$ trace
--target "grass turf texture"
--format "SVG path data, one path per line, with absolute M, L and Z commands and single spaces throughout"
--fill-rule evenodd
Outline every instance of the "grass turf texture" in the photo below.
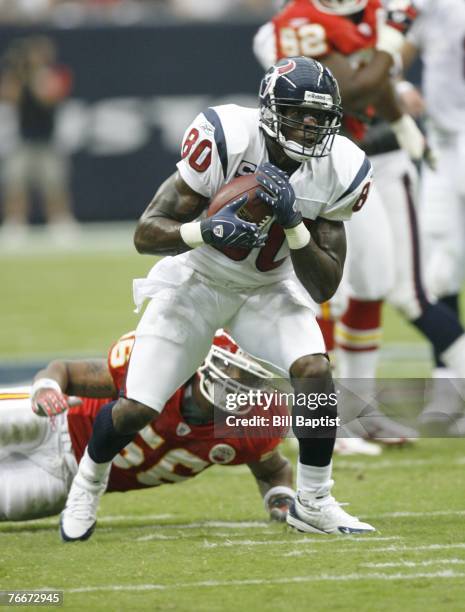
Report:
M 56 518 L 33 522 L 0 524 L 0 589 L 56 588 L 65 590 L 65 609 L 206 611 L 211 610 L 376 610 L 462 610 L 465 597 L 465 554 L 463 476 L 465 456 L 462 440 L 421 440 L 410 449 L 386 451 L 380 458 L 335 458 L 336 497 L 352 503 L 348 509 L 374 523 L 379 533 L 359 538 L 311 536 L 289 531 L 285 526 L 268 525 L 254 481 L 245 468 L 212 468 L 192 481 L 136 493 L 107 495 L 102 501 L 97 530 L 90 542 L 64 545 L 59 542 Z M 152 260 L 135 255 L 90 254 L 9 258 L 1 259 L 1 281 L 6 290 L 0 303 L 1 321 L 0 349 L 2 358 L 54 354 L 102 353 L 116 336 L 134 326 L 138 318 L 132 314 L 130 279 L 145 274 Z M 388 309 L 385 334 L 387 342 L 417 342 L 419 337 Z M 383 364 L 394 374 L 405 375 L 403 365 Z M 416 367 L 417 376 L 428 371 L 428 363 Z M 283 451 L 294 459 L 294 453 L 287 443 Z
M 120 334 L 134 328 L 139 318 L 133 313 L 132 290 L 132 278 L 144 277 L 157 259 L 132 253 L 86 253 L 80 254 L 49 253 L 32 256 L 0 256 L 0 285 L 3 289 L 0 304 L 0 315 L 2 323 L 0 330 L 0 359 L 48 354 L 53 355 L 71 353 L 80 354 L 87 352 L 99 354 Z M 384 335 L 388 342 L 416 343 L 422 341 L 416 330 L 407 324 L 390 308 L 386 306 L 384 315 L 385 323 Z

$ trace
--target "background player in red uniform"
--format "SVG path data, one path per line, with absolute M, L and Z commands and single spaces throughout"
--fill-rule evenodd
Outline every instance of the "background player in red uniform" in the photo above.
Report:
M 196 375 L 171 397 L 157 422 L 147 425 L 125 449 L 115 457 L 107 484 L 107 492 L 132 490 L 179 482 L 192 477 L 214 464 L 234 465 L 247 464 L 255 477 L 271 518 L 284 521 L 288 507 L 293 497 L 291 464 L 276 450 L 285 428 L 259 431 L 256 436 L 251 437 L 246 428 L 235 427 L 227 438 L 215 435 L 214 419 L 223 414 L 213 404 L 213 399 L 221 408 L 225 393 L 247 391 L 265 382 L 271 374 L 242 352 L 227 334 L 221 333 L 216 336 L 210 353 Z M 54 361 L 36 375 L 32 389 L 0 390 L 0 520 L 28 520 L 58 513 L 62 510 L 79 461 L 91 435 L 93 422 L 101 406 L 116 398 L 123 383 L 135 336 L 130 333 L 120 338 L 110 349 L 107 360 Z M 286 414 L 284 408 L 271 406 L 270 414 Z
M 464 366 L 465 338 L 464 331 L 455 314 L 442 304 L 433 303 L 423 287 L 415 206 L 415 199 L 418 176 L 410 158 L 418 160 L 429 153 L 424 138 L 411 117 L 404 113 L 396 98 L 390 72 L 400 63 L 398 54 L 402 47 L 402 34 L 384 22 L 381 0 L 292 0 L 267 24 L 260 29 L 254 41 L 255 54 L 265 68 L 278 58 L 298 54 L 317 58 L 332 70 L 339 83 L 346 116 L 345 128 L 353 140 L 360 141 L 364 136 L 366 124 L 374 113 L 389 122 L 403 151 L 393 151 L 372 157 L 376 188 L 367 189 L 367 205 L 348 224 L 348 262 L 344 289 L 350 297 L 349 304 L 337 326 L 339 376 L 346 378 L 375 378 L 381 335 L 381 308 L 383 299 L 388 299 L 431 343 L 435 350 L 452 369 L 462 373 Z M 366 421 L 367 434 L 381 440 L 401 442 L 416 435 L 415 431 L 382 418 L 375 408 Z

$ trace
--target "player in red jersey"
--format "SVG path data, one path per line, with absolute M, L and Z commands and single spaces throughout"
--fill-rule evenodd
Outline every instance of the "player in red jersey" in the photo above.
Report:
M 391 70 L 400 64 L 400 53 L 404 40 L 398 31 L 384 23 L 380 0 L 367 0 L 345 3 L 345 8 L 328 8 L 325 3 L 317 0 L 292 0 L 268 23 L 259 30 L 254 41 L 254 51 L 261 64 L 266 68 L 280 58 L 302 55 L 323 61 L 336 77 L 343 97 L 346 128 L 359 139 L 363 136 L 364 124 L 355 117 L 373 113 L 375 107 L 378 114 L 390 122 L 401 118 L 402 110 L 395 97 L 388 77 Z
M 366 192 L 366 205 L 348 224 L 348 263 L 339 296 L 345 297 L 348 304 L 336 327 L 338 375 L 344 378 L 375 378 L 381 337 L 381 306 L 386 298 L 430 341 L 436 352 L 452 370 L 464 373 L 465 339 L 463 327 L 451 310 L 433 301 L 423 287 L 415 205 L 418 174 L 410 158 L 417 160 L 428 154 L 425 139 L 410 116 L 404 113 L 396 97 L 391 77 L 392 69 L 400 65 L 398 53 L 402 47 L 402 36 L 399 31 L 385 23 L 381 0 L 292 0 L 268 23 L 261 28 L 255 37 L 254 50 L 258 59 L 265 68 L 278 58 L 300 54 L 316 58 L 332 70 L 339 83 L 346 117 L 345 127 L 352 139 L 358 142 L 364 137 L 367 124 L 374 115 L 388 121 L 393 133 L 390 148 L 374 151 L 366 149 L 372 156 L 376 189 L 372 185 Z M 375 406 L 365 428 L 357 428 L 356 435 L 367 435 L 388 443 L 401 443 L 416 436 L 416 431 L 383 419 Z M 371 389 L 366 397 L 374 395 Z
M 225 332 L 216 336 L 205 362 L 192 379 L 176 391 L 167 403 L 161 417 L 144 428 L 114 459 L 106 491 L 127 491 L 178 482 L 194 476 L 214 464 L 231 465 L 247 464 L 255 477 L 270 517 L 276 520 L 284 520 L 293 497 L 291 465 L 276 449 L 286 428 L 262 428 L 250 434 L 250 428 L 235 425 L 221 438 L 215 430 L 225 413 L 220 410 L 228 394 L 236 394 L 265 385 L 271 374 L 239 349 Z M 94 418 L 103 405 L 115 399 L 124 384 L 126 370 L 135 337 L 130 333 L 121 337 L 110 349 L 107 360 L 53 361 L 36 376 L 32 388 L 0 391 L 0 520 L 28 520 L 59 513 L 63 509 L 70 485 L 91 434 Z M 284 408 L 272 405 L 270 415 L 287 415 Z M 247 406 L 243 411 L 252 414 Z

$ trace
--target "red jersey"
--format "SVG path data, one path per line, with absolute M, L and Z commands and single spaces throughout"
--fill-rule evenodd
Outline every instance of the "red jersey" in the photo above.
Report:
M 310 0 L 294 0 L 272 19 L 274 30 L 277 59 L 285 57 L 302 55 L 319 59 L 334 52 L 351 57 L 354 68 L 358 68 L 368 60 L 376 44 L 378 25 L 383 16 L 380 0 L 369 0 L 358 23 L 352 22 L 349 17 L 327 14 L 317 9 Z M 352 117 L 345 117 L 346 128 L 355 139 L 362 139 L 365 129 L 362 122 Z
M 118 454 L 113 462 L 107 491 L 124 491 L 141 488 L 157 486 L 166 483 L 174 483 L 194 476 L 214 464 L 235 465 L 260 461 L 280 443 L 281 438 L 276 435 L 276 428 L 268 437 L 262 429 L 260 437 L 249 437 L 245 428 L 239 432 L 240 437 L 215 437 L 213 422 L 205 425 L 191 425 L 184 421 L 181 412 L 182 403 L 187 384 L 179 389 L 169 400 L 157 420 L 148 425 L 136 435 L 135 439 Z M 83 404 L 68 411 L 68 425 L 74 452 L 78 463 L 90 438 L 94 419 L 101 406 L 115 398 L 99 399 L 82 398 Z M 117 388 L 121 388 L 124 381 L 128 360 L 134 341 L 134 334 L 127 334 L 111 347 L 108 357 L 108 365 Z M 280 409 L 278 414 L 284 414 L 284 409 Z M 278 412 L 275 407 L 274 414 Z

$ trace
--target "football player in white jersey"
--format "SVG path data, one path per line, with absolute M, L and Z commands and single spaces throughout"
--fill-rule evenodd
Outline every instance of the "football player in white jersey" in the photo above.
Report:
M 176 388 L 190 377 L 207 354 L 215 329 L 225 326 L 249 354 L 276 366 L 292 381 L 295 393 L 305 401 L 294 405 L 294 430 L 299 441 L 299 454 L 296 501 L 288 513 L 288 523 L 300 530 L 318 533 L 365 533 L 375 529 L 345 512 L 332 496 L 331 461 L 337 424 L 336 414 L 326 398 L 334 391 L 323 339 L 312 310 L 309 294 L 318 302 L 328 300 L 337 289 L 342 275 L 346 251 L 344 222 L 363 205 L 371 175 L 371 165 L 357 145 L 338 135 L 342 114 L 338 85 L 331 73 L 315 60 L 299 57 L 281 61 L 267 72 L 260 85 L 259 109 L 228 105 L 206 109 L 186 130 L 177 171 L 162 184 L 138 223 L 134 241 L 139 253 L 169 255 L 156 264 L 146 279 L 134 281 L 134 298 L 139 308 L 146 297 L 151 299 L 138 325 L 123 397 L 113 406 L 103 407 L 95 420 L 92 436 L 76 475 L 61 520 L 62 536 L 69 541 L 87 538 L 94 528 L 97 507 L 111 460 L 147 423 L 153 420 Z M 265 235 L 256 224 L 243 221 L 235 214 L 248 197 L 241 197 L 212 216 L 196 221 L 222 186 L 236 176 L 254 171 L 262 187 L 256 193 L 274 210 Z M 306 405 L 311 392 L 318 400 L 310 412 Z M 314 427 L 307 426 L 309 416 L 314 417 Z
M 465 276 L 465 42 L 465 0 L 414 0 L 414 5 L 418 12 L 416 19 L 407 34 L 407 41 L 403 49 L 404 62 L 407 67 L 419 53 L 423 62 L 422 89 L 426 110 L 426 125 L 428 138 L 437 158 L 436 172 L 425 166 L 422 170 L 419 210 L 425 261 L 425 281 L 428 289 L 459 316 L 459 295 Z M 447 383 L 438 382 L 438 393 L 442 396 L 440 402 L 432 401 L 428 410 L 423 414 L 422 419 L 425 423 L 459 415 L 463 406 L 458 402 L 456 394 L 451 394 L 451 401 L 444 403 L 444 395 L 448 388 Z M 440 355 L 435 353 L 436 367 L 433 375 L 440 380 L 457 375 L 445 366 Z

